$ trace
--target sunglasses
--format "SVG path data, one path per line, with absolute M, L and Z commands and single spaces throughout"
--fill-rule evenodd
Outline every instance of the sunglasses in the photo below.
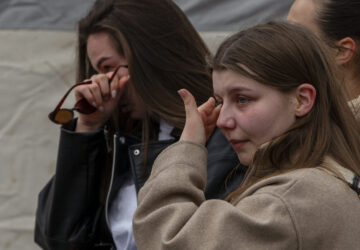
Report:
M 93 105 L 89 104 L 87 100 L 83 98 L 78 100 L 75 104 L 73 108 L 69 109 L 65 108 L 61 108 L 62 105 L 67 97 L 71 91 L 73 89 L 78 86 L 92 83 L 92 80 L 88 80 L 81 82 L 74 85 L 70 87 L 56 107 L 48 116 L 51 121 L 57 124 L 63 124 L 68 122 L 74 118 L 74 111 L 76 111 L 83 114 L 89 114 L 93 113 L 97 110 Z M 128 68 L 128 65 L 118 65 L 115 70 L 109 79 L 109 86 L 119 69 L 123 67 Z

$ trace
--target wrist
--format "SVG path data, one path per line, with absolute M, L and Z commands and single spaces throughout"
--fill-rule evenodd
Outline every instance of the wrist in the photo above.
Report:
M 79 119 L 78 118 L 76 125 L 75 132 L 85 133 L 89 133 L 97 131 L 101 129 L 102 124 L 96 123 L 91 123 L 85 122 Z

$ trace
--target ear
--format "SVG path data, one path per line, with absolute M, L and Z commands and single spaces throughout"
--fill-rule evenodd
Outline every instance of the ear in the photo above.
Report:
M 356 43 L 353 39 L 349 37 L 345 37 L 336 43 L 337 47 L 338 47 L 336 57 L 335 59 L 337 64 L 339 65 L 343 65 L 349 62 L 353 59 L 354 55 L 354 53 L 356 50 Z
M 297 87 L 296 92 L 296 98 L 295 113 L 296 117 L 300 117 L 304 116 L 308 113 L 309 113 L 313 106 L 316 98 L 316 90 L 314 86 L 310 84 L 306 83 L 304 83 Z

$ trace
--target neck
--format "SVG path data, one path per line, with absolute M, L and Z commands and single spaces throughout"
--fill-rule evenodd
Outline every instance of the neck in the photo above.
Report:
M 344 79 L 346 87 L 350 100 L 357 98 L 359 95 L 360 97 L 360 74 L 348 73 L 346 72 Z

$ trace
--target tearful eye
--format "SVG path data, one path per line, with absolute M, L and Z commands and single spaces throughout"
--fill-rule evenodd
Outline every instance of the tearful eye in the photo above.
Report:
M 245 97 L 238 97 L 238 102 L 241 104 L 247 104 L 249 101 L 249 99 Z
M 113 66 L 104 66 L 102 70 L 104 73 L 107 73 L 115 69 L 114 68 Z

